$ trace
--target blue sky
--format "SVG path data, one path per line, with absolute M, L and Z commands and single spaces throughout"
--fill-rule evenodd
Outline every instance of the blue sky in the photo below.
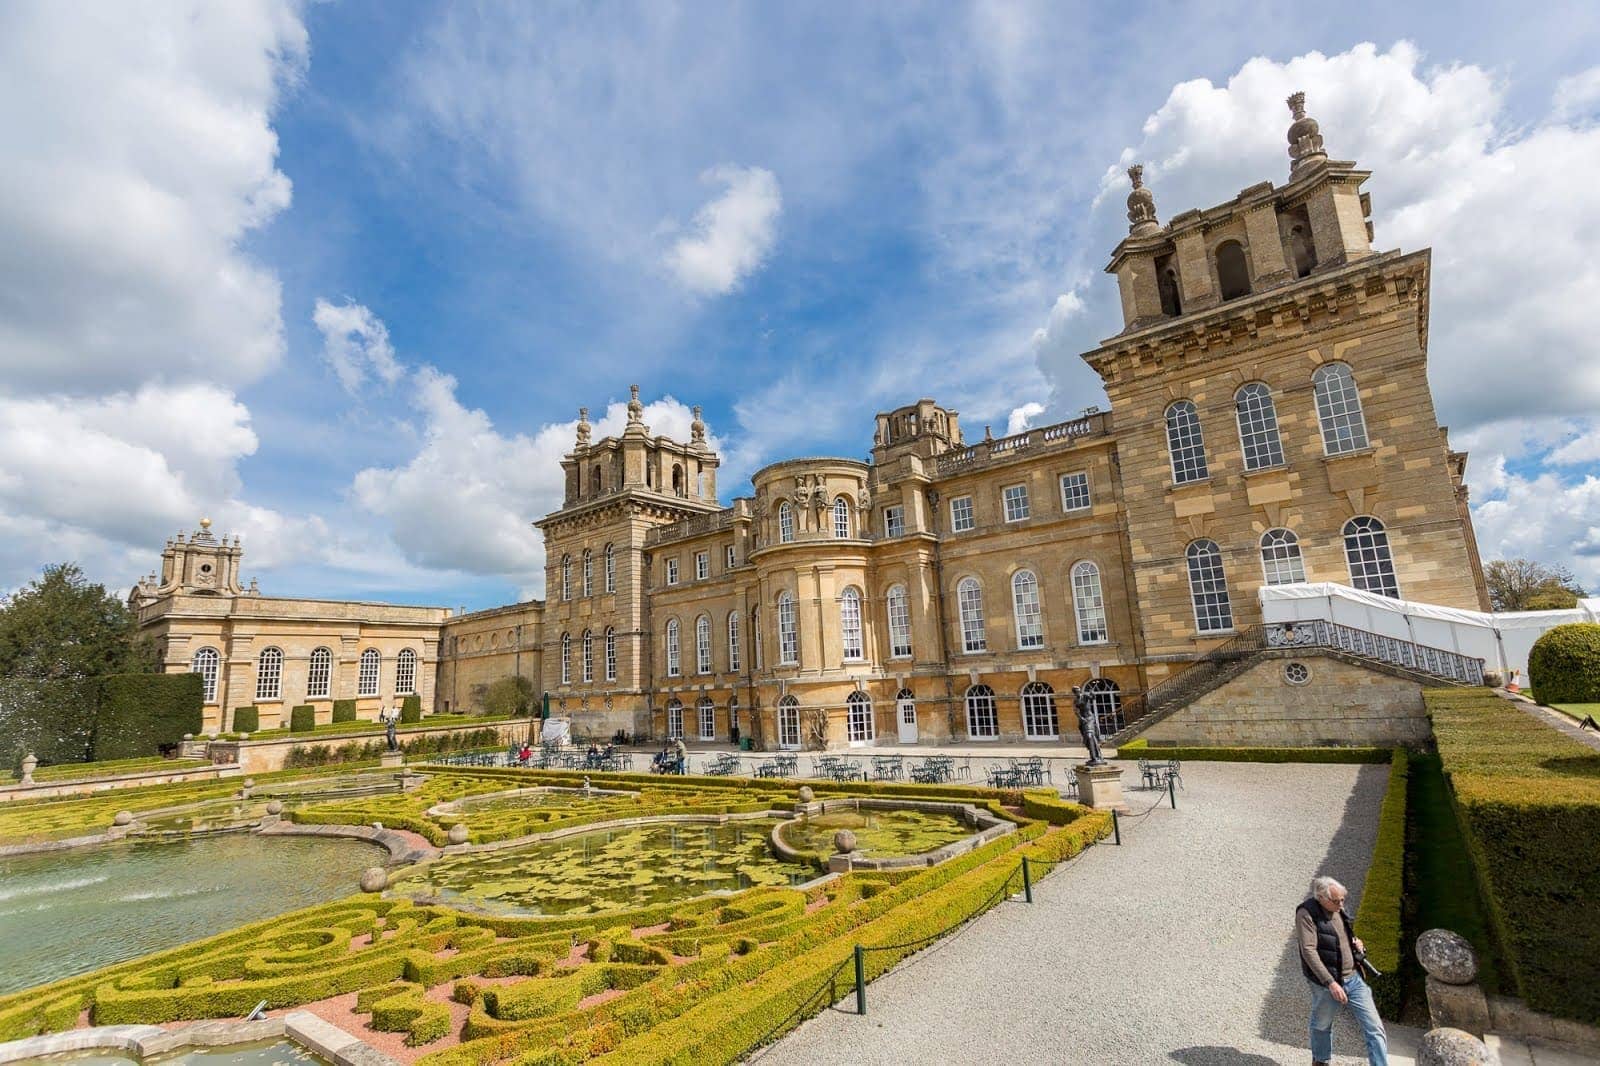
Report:
M 156 566 L 162 541 L 207 514 L 245 539 L 246 567 L 267 592 L 487 606 L 542 592 L 542 547 L 528 523 L 554 506 L 578 405 L 616 420 L 629 383 L 641 384 L 655 430 L 687 434 L 688 404 L 700 404 L 723 455 L 725 499 L 761 464 L 793 454 L 864 454 L 874 412 L 928 394 L 960 410 L 970 434 L 1059 420 L 1105 398 L 1077 355 L 1120 326 L 1105 257 L 1125 230 L 1123 166 L 1144 160 L 1161 217 L 1225 200 L 1254 181 L 1286 179 L 1284 95 L 1305 88 L 1333 155 L 1369 166 L 1379 247 L 1435 248 L 1431 378 L 1454 445 L 1472 449 L 1471 484 L 1484 551 L 1566 563 L 1600 586 L 1600 364 L 1585 313 L 1599 280 L 1600 197 L 1584 176 L 1600 168 L 1600 11 L 1587 4 L 1433 10 L 1425 5 L 560 5 L 242 1 L 232 4 L 8 5 L 0 14 L 0 141 L 17 164 L 0 182 L 0 476 L 0 588 L 22 584 L 44 563 L 72 557 L 116 589 Z

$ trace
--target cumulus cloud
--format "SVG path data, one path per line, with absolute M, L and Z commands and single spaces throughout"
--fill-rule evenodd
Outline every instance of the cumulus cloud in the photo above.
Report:
M 370 374 L 392 387 L 404 374 L 404 369 L 397 361 L 385 324 L 365 306 L 349 300 L 336 305 L 320 297 L 315 304 L 312 320 L 324 338 L 324 355 L 346 391 L 354 395 Z
M 1600 112 L 1600 65 L 1562 79 L 1558 83 L 1553 96 L 1554 115 L 1558 120 L 1569 121 L 1592 119 Z
M 703 181 L 725 185 L 723 194 L 704 205 L 696 214 L 690 232 L 676 242 L 666 256 L 666 265 L 679 282 L 691 291 L 703 295 L 725 294 L 735 290 L 743 279 L 760 267 L 774 244 L 782 202 L 777 179 L 770 171 L 755 167 L 720 166 L 703 174 Z
M 1011 410 L 1008 420 L 1006 434 L 1010 435 L 1019 433 L 1031 427 L 1035 419 L 1046 410 L 1045 404 L 1037 402 L 1028 402 Z

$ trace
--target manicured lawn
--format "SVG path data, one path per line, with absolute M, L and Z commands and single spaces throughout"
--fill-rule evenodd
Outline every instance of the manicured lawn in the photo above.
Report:
M 1593 717 L 1596 721 L 1600 721 L 1600 703 L 1567 703 L 1551 705 L 1556 709 L 1570 716 L 1576 721 L 1581 721 L 1586 717 Z
M 317 724 L 312 730 L 293 731 L 285 727 L 260 730 L 249 734 L 250 740 L 260 740 L 347 735 L 381 734 L 385 731 L 382 724 L 367 719 L 347 722 Z M 515 720 L 528 721 L 526 717 L 471 715 L 435 715 L 425 717 L 417 722 L 398 725 L 396 730 L 401 733 L 456 726 L 488 726 Z M 227 739 L 237 739 L 241 734 L 227 733 L 222 736 Z

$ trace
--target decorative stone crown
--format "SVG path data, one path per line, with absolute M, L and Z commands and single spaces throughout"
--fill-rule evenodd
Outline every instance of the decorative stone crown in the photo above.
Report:
M 702 406 L 696 405 L 692 407 L 693 420 L 691 424 L 691 443 L 705 444 L 706 425 L 702 419 Z
M 1318 122 L 1305 113 L 1305 92 L 1297 91 L 1289 96 L 1286 102 L 1292 113 L 1293 121 L 1287 133 L 1288 153 L 1291 159 L 1291 176 L 1304 166 L 1327 158 Z
M 1130 234 L 1134 236 L 1145 236 L 1159 229 L 1152 192 L 1143 185 L 1143 164 L 1135 164 L 1128 169 L 1127 173 L 1132 184 L 1132 190 L 1127 198 L 1128 216 L 1130 224 Z
M 591 426 L 588 420 L 588 407 L 580 407 L 580 417 L 576 429 L 576 443 L 580 446 L 588 446 L 591 441 Z

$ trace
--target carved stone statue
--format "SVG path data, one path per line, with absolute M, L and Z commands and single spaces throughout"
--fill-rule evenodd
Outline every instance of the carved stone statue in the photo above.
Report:
M 1072 690 L 1074 712 L 1077 718 L 1079 731 L 1089 754 L 1088 765 L 1093 766 L 1107 765 L 1102 755 L 1097 716 L 1092 700 L 1087 692 L 1075 685 Z
M 397 708 L 391 707 L 384 707 L 380 713 L 380 719 L 384 722 L 387 741 L 387 751 L 396 753 L 399 749 L 397 739 L 397 726 L 400 715 Z

